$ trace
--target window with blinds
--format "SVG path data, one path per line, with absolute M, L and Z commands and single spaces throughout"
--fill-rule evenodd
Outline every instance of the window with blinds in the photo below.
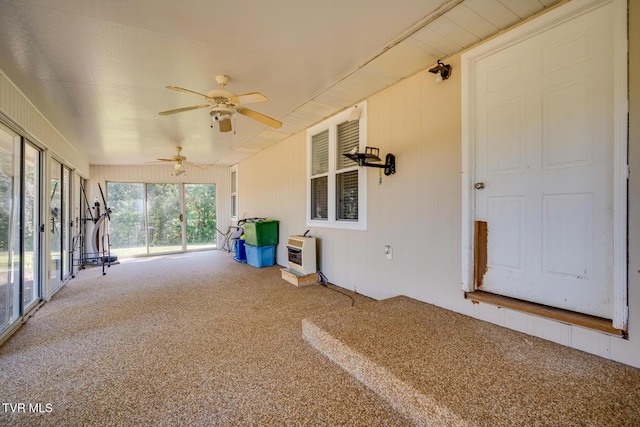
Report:
M 312 137 L 312 153 L 313 151 L 312 160 L 313 158 L 312 167 L 312 175 L 315 175 L 328 173 L 329 167 L 329 131 L 327 130 Z
M 337 206 L 336 219 L 341 220 L 358 220 L 358 170 L 337 174 L 336 179 L 336 186 Z
M 328 220 L 328 183 L 329 161 L 329 129 L 312 136 L 312 166 L 311 189 L 311 201 L 310 218 L 316 220 Z
M 328 220 L 328 176 L 316 178 L 311 179 L 311 219 L 320 220 Z
M 238 213 L 238 208 L 237 185 L 237 172 L 239 166 L 235 165 L 230 168 L 231 177 L 230 175 L 231 187 L 230 186 L 231 201 L 231 219 L 237 219 Z
M 357 229 L 366 229 L 366 173 L 356 163 L 343 155 L 355 151 L 363 152 L 366 145 L 366 102 L 357 106 L 361 111 L 359 119 L 349 121 L 349 109 L 309 129 L 307 133 L 308 169 L 307 225 L 325 227 Z
M 359 147 L 359 121 L 354 120 L 341 123 L 337 126 L 337 156 L 336 161 L 337 165 L 336 169 L 341 170 L 349 167 L 353 167 L 355 163 L 351 160 L 343 155 L 351 152 L 355 147 L 356 151 Z

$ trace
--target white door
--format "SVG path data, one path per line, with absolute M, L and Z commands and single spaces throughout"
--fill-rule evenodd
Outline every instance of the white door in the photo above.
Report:
M 610 64 L 613 60 L 612 9 L 609 4 L 527 38 L 478 60 L 475 65 L 473 104 L 475 120 L 475 182 L 484 184 L 484 188 L 475 190 L 475 220 L 487 222 L 487 265 L 480 290 L 605 318 L 612 319 L 613 275 L 613 153 L 614 95 Z

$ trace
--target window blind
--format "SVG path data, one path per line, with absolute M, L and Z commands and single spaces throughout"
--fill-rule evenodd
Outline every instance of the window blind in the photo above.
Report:
M 341 173 L 336 175 L 336 191 L 338 199 L 336 217 L 339 220 L 358 220 L 358 170 Z
M 311 219 L 328 219 L 328 177 L 326 176 L 311 179 Z
M 327 130 L 312 136 L 312 175 L 327 173 L 329 169 L 329 131 Z
M 337 157 L 336 161 L 338 170 L 353 166 L 356 164 L 351 160 L 342 155 L 348 153 L 353 149 L 359 149 L 359 123 L 358 119 L 353 121 L 340 123 L 337 127 Z

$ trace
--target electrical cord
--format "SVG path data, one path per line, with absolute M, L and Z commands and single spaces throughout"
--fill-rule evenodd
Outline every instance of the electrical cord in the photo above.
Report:
M 355 306 L 355 301 L 353 297 L 350 295 L 346 293 L 334 288 L 331 288 L 327 285 L 329 284 L 328 280 L 324 274 L 319 270 L 317 271 L 318 277 L 318 282 L 323 286 L 328 289 L 329 289 L 346 296 L 347 297 L 351 300 L 351 306 Z

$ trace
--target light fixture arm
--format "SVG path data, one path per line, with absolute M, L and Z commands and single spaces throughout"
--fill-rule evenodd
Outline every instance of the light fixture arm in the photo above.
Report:
M 354 152 L 343 154 L 344 156 L 357 163 L 361 167 L 366 167 L 383 168 L 386 176 L 396 173 L 395 156 L 389 152 L 386 156 L 384 164 L 378 163 L 371 163 L 368 161 L 376 161 L 380 162 L 381 160 L 378 155 L 380 149 L 372 147 L 366 147 L 365 153 Z

